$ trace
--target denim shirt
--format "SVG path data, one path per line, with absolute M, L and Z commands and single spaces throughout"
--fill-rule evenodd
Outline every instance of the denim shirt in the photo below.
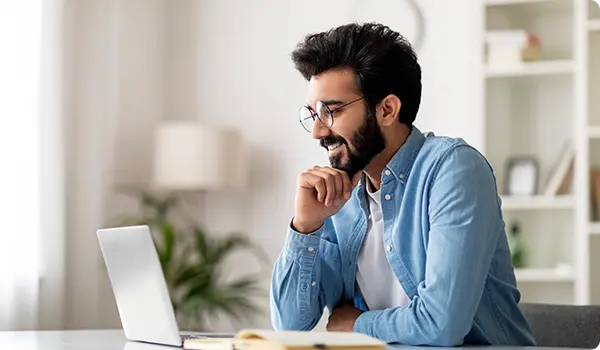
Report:
M 479 344 L 534 346 L 535 342 L 528 324 L 518 306 L 521 296 L 516 285 L 495 178 L 491 166 L 479 152 L 461 139 L 437 136 L 432 133 L 422 133 L 414 126 L 408 138 L 383 171 L 381 184 L 383 221 L 387 258 L 395 275 L 411 301 L 409 305 L 382 310 L 369 310 L 356 287 L 357 258 L 367 229 L 368 208 L 364 177 L 353 191 L 351 198 L 338 213 L 327 219 L 322 227 L 310 234 L 301 234 L 288 227 L 284 246 L 274 266 L 270 296 L 272 325 L 277 330 L 312 330 L 320 320 L 325 306 L 331 311 L 336 307 L 347 302 L 364 311 L 355 322 L 354 330 L 380 339 L 386 342 L 414 345 L 449 346 Z

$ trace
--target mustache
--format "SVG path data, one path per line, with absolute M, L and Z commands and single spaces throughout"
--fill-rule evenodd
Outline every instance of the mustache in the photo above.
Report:
M 347 144 L 346 140 L 343 137 L 339 136 L 327 136 L 329 137 L 322 138 L 320 141 L 320 143 L 321 147 L 326 148 L 330 145 L 339 143 L 342 144 Z

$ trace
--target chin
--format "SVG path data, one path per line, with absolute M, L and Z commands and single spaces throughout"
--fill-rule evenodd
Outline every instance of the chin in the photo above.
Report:
M 331 167 L 336 169 L 343 170 L 345 171 L 348 166 L 349 161 L 345 156 L 342 162 L 340 159 L 340 157 L 330 157 L 329 160 Z

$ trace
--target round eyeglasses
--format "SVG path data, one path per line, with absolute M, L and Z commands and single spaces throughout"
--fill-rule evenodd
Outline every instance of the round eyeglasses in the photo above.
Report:
M 364 99 L 364 96 L 344 104 L 339 101 L 318 101 L 316 104 L 316 113 L 311 107 L 307 105 L 302 106 L 299 110 L 299 120 L 304 129 L 308 132 L 312 132 L 317 116 L 323 125 L 329 128 L 333 126 L 333 116 L 334 112 L 353 103 Z M 327 105 L 342 104 L 338 107 L 332 109 Z

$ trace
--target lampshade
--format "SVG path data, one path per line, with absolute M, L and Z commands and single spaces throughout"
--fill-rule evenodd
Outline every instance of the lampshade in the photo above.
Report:
M 156 187 L 171 190 L 192 190 L 243 189 L 247 183 L 245 146 L 241 135 L 237 130 L 206 125 L 193 121 L 176 121 L 161 124 L 156 131 L 155 140 L 153 175 L 153 180 Z

